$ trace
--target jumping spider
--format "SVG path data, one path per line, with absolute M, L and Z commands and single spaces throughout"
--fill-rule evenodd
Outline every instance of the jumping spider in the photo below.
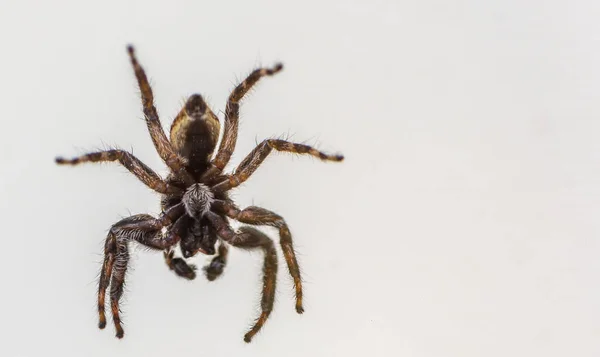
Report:
M 166 181 L 129 152 L 117 149 L 90 153 L 72 159 L 56 158 L 56 163 L 74 165 L 86 162 L 118 161 L 148 187 L 162 195 L 161 204 L 162 212 L 158 219 L 143 213 L 122 219 L 111 227 L 104 245 L 104 260 L 99 280 L 98 299 L 99 329 L 106 327 L 105 306 L 105 294 L 110 282 L 110 304 L 117 337 L 122 338 L 124 334 L 119 313 L 119 301 L 122 295 L 124 280 L 129 258 L 128 243 L 133 241 L 156 250 L 163 250 L 166 263 L 177 275 L 190 280 L 196 277 L 196 267 L 175 256 L 173 250 L 178 244 L 184 258 L 189 258 L 200 252 L 210 255 L 217 254 L 204 269 L 206 277 L 211 281 L 219 277 L 225 267 L 229 245 L 249 250 L 260 249 L 265 253 L 263 270 L 262 311 L 254 326 L 244 335 L 244 341 L 249 342 L 262 327 L 272 310 L 275 294 L 277 263 L 277 255 L 273 241 L 260 231 L 249 226 L 242 226 L 237 232 L 230 227 L 228 220 L 233 219 L 246 224 L 271 226 L 279 229 L 280 243 L 290 273 L 294 281 L 297 313 L 303 313 L 301 277 L 289 229 L 282 217 L 266 209 L 254 206 L 240 210 L 229 198 L 228 192 L 246 181 L 261 164 L 272 150 L 311 155 L 326 161 L 342 161 L 344 156 L 326 154 L 306 145 L 275 139 L 263 140 L 230 175 L 223 172 L 234 150 L 238 132 L 239 102 L 261 77 L 274 75 L 284 68 L 280 63 L 271 68 L 257 68 L 230 93 L 226 107 L 222 140 L 213 159 L 213 153 L 220 135 L 220 122 L 199 94 L 191 95 L 172 123 L 169 140 L 162 127 L 153 102 L 153 94 L 144 71 L 136 59 L 133 47 L 129 45 L 128 52 L 140 89 L 145 120 L 154 145 L 160 157 L 171 170 Z

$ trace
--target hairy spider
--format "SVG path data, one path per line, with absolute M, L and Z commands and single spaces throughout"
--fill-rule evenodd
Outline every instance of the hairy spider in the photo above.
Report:
M 263 281 L 261 313 L 254 325 L 243 337 L 248 343 L 264 324 L 273 308 L 276 282 L 277 255 L 273 241 L 260 231 L 249 226 L 242 226 L 238 231 L 232 230 L 228 220 L 233 219 L 246 224 L 271 226 L 279 229 L 280 243 L 290 273 L 294 281 L 297 313 L 303 313 L 301 276 L 288 226 L 282 217 L 266 209 L 254 206 L 240 209 L 230 200 L 227 193 L 247 180 L 262 163 L 272 150 L 311 155 L 325 161 L 343 161 L 343 155 L 329 155 L 306 145 L 275 139 L 266 139 L 249 153 L 235 170 L 229 174 L 223 172 L 234 150 L 238 132 L 239 102 L 261 77 L 274 75 L 283 69 L 282 63 L 273 67 L 256 69 L 231 92 L 226 107 L 222 140 L 213 159 L 213 153 L 220 135 L 220 122 L 199 94 L 191 95 L 172 123 L 169 140 L 162 127 L 154 105 L 153 94 L 144 71 L 137 60 L 132 46 L 128 46 L 128 53 L 140 88 L 145 120 L 154 145 L 160 157 L 170 169 L 170 173 L 165 180 L 129 152 L 117 149 L 90 153 L 72 159 L 56 158 L 56 163 L 74 165 L 86 162 L 118 161 L 148 187 L 162 195 L 161 204 L 162 212 L 158 218 L 145 214 L 134 215 L 121 220 L 110 228 L 104 247 L 104 260 L 99 280 L 98 299 L 99 329 L 106 327 L 105 304 L 105 293 L 110 284 L 110 304 L 117 337 L 122 338 L 124 334 L 119 313 L 119 301 L 122 295 L 125 275 L 129 259 L 128 242 L 133 241 L 156 250 L 163 250 L 166 263 L 177 275 L 190 280 L 196 277 L 195 266 L 174 255 L 174 249 L 178 244 L 184 259 L 201 252 L 208 255 L 216 255 L 204 269 L 207 279 L 213 281 L 221 275 L 226 264 L 229 245 L 249 250 L 260 249 L 264 252 Z

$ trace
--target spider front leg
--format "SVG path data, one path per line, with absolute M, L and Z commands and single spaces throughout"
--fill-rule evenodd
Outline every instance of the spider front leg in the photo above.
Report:
M 229 176 L 228 179 L 216 185 L 213 189 L 221 192 L 229 190 L 238 186 L 249 178 L 271 152 L 274 149 L 278 151 L 300 154 L 307 154 L 318 158 L 325 161 L 341 161 L 345 158 L 340 154 L 331 155 L 321 152 L 310 146 L 278 139 L 267 139 L 262 142 L 252 151 L 246 156 L 235 171 L 233 175 Z
M 296 301 L 296 311 L 300 314 L 304 312 L 303 303 L 303 294 L 301 274 L 293 246 L 292 236 L 288 227 L 284 219 L 280 216 L 273 212 L 260 207 L 253 206 L 240 210 L 231 203 L 223 200 L 218 207 L 229 217 L 243 223 L 254 225 L 265 225 L 274 227 L 279 230 L 280 242 L 288 268 L 289 272 L 293 279 L 295 289 Z
M 226 107 L 224 124 L 223 135 L 218 151 L 212 163 L 213 165 L 205 174 L 203 177 L 210 177 L 221 172 L 225 167 L 229 161 L 234 151 L 237 139 L 239 119 L 239 102 L 248 92 L 262 77 L 274 75 L 283 69 L 283 65 L 280 63 L 271 68 L 260 68 L 255 70 L 242 82 L 233 90 L 228 99 Z
M 256 321 L 254 326 L 244 335 L 244 342 L 250 342 L 253 337 L 262 327 L 268 318 L 273 308 L 275 296 L 276 280 L 278 264 L 277 263 L 277 254 L 272 240 L 263 233 L 251 227 L 245 226 L 241 227 L 239 233 L 234 232 L 225 219 L 209 211 L 208 217 L 213 225 L 216 229 L 219 236 L 233 246 L 250 250 L 257 249 L 262 249 L 264 253 L 263 276 L 263 286 L 261 304 L 261 314 Z
M 184 192 L 183 190 L 166 182 L 150 168 L 133 155 L 126 151 L 116 149 L 90 153 L 71 159 L 65 159 L 59 156 L 55 160 L 58 165 L 75 165 L 87 162 L 97 162 L 118 161 L 141 181 L 147 186 L 155 191 L 163 194 L 178 193 Z
M 103 329 L 106 325 L 105 304 L 106 291 L 110 283 L 110 290 L 111 310 L 116 331 L 116 337 L 122 338 L 124 334 L 119 313 L 119 301 L 122 295 L 125 275 L 129 259 L 128 246 L 129 241 L 134 241 L 154 249 L 161 250 L 169 248 L 181 239 L 173 230 L 164 234 L 160 231 L 184 213 L 184 206 L 180 204 L 170 209 L 157 218 L 145 214 L 135 215 L 122 220 L 112 226 L 105 241 L 104 260 L 99 281 L 98 298 L 99 328 Z

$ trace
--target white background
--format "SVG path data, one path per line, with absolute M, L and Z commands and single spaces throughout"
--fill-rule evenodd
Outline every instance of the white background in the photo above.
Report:
M 600 70 L 600 5 L 599 1 L 400 1 L 184 1 L 156 2 L 6 1 L 0 2 L 1 210 L 3 233 L 0 351 L 1 356 L 426 356 L 600 356 Z M 111 321 L 104 332 L 97 329 L 96 284 L 104 239 L 109 226 L 127 214 L 159 213 L 158 198 L 117 164 L 58 167 L 53 162 L 55 155 L 71 156 L 114 145 L 133 150 L 141 160 L 164 174 L 164 166 L 154 151 L 142 118 L 139 92 L 125 52 L 126 43 L 133 43 L 154 87 L 157 105 L 166 128 L 188 95 L 200 91 L 216 111 L 222 110 L 230 89 L 254 67 L 284 61 L 285 71 L 263 81 L 242 105 L 241 131 L 233 166 L 263 138 L 287 134 L 331 152 L 342 152 L 348 159 L 340 164 L 274 153 L 234 197 L 242 207 L 255 203 L 283 214 L 292 229 L 305 278 L 306 314 L 295 314 L 291 282 L 281 258 L 275 311 L 261 333 L 248 345 L 241 340 L 259 308 L 261 255 L 234 250 L 223 278 L 210 284 L 200 276 L 192 283 L 176 278 L 164 265 L 161 254 L 135 249 L 123 304 L 126 338 L 117 341 Z M 203 256 L 192 260 L 203 266 Z

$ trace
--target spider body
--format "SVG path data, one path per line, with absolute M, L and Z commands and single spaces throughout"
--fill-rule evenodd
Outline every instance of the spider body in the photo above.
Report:
M 180 155 L 188 161 L 187 169 L 192 175 L 196 177 L 206 171 L 209 165 L 211 157 L 219 137 L 220 129 L 220 124 L 217 118 L 207 106 L 202 97 L 198 94 L 193 94 L 187 101 L 184 107 L 175 119 L 171 127 L 170 136 L 170 140 L 174 148 Z
M 296 311 L 302 314 L 302 283 L 289 229 L 282 217 L 273 212 L 257 206 L 240 209 L 231 201 L 227 193 L 248 179 L 273 149 L 280 151 L 311 155 L 325 161 L 341 161 L 343 156 L 325 154 L 309 146 L 276 139 L 267 139 L 257 146 L 232 173 L 223 173 L 236 144 L 240 100 L 261 77 L 273 75 L 282 69 L 282 65 L 254 70 L 230 95 L 226 108 L 222 138 L 219 148 L 215 151 L 221 131 L 221 123 L 199 94 L 191 95 L 172 123 L 169 138 L 164 133 L 154 105 L 153 94 L 144 71 L 136 59 L 132 46 L 128 50 L 141 92 L 144 116 L 155 148 L 163 161 L 170 169 L 170 175 L 165 180 L 130 153 L 116 149 L 86 154 L 73 159 L 56 158 L 56 163 L 74 165 L 85 162 L 118 161 L 148 187 L 161 194 L 161 213 L 158 218 L 145 214 L 134 215 L 123 219 L 112 226 L 105 241 L 104 260 L 99 280 L 98 297 L 99 328 L 106 327 L 105 305 L 106 293 L 109 289 L 110 305 L 117 338 L 124 337 L 119 306 L 129 259 L 129 244 L 133 241 L 155 250 L 162 250 L 168 267 L 181 277 L 191 280 L 196 278 L 196 267 L 184 260 L 200 253 L 215 256 L 203 270 L 207 279 L 213 281 L 221 275 L 226 265 L 229 245 L 248 250 L 261 249 L 264 253 L 262 311 L 255 324 L 243 337 L 247 343 L 259 331 L 272 311 L 276 287 L 277 257 L 274 242 L 263 233 L 247 225 L 266 225 L 278 229 L 281 245 L 288 269 L 294 281 L 296 297 Z M 233 230 L 229 224 L 230 218 L 246 224 L 237 231 Z M 174 250 L 178 245 L 183 258 L 176 257 Z

